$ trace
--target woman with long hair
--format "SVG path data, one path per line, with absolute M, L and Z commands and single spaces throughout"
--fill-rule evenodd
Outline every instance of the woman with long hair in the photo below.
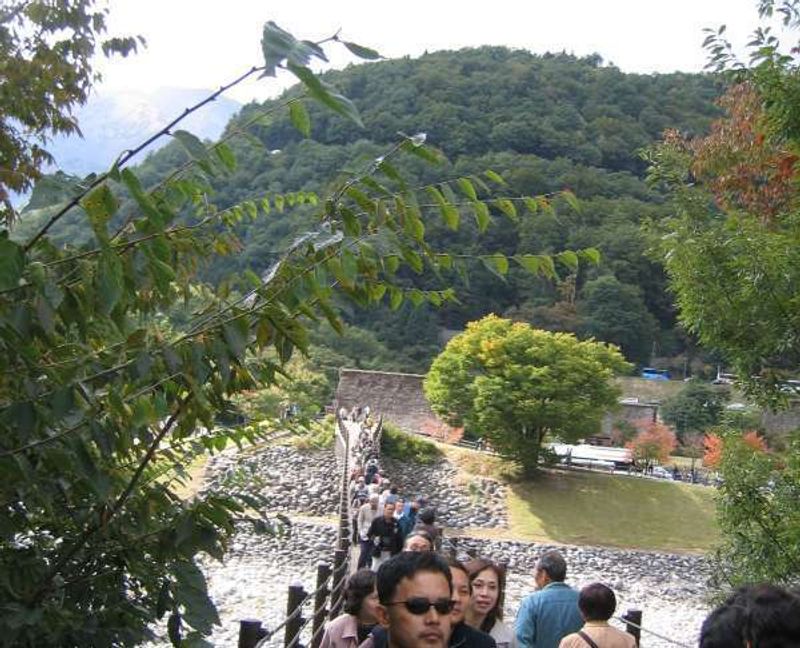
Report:
M 516 648 L 516 639 L 513 629 L 507 626 L 502 620 L 502 612 L 505 590 L 505 569 L 492 561 L 487 559 L 474 559 L 467 562 L 465 566 L 469 573 L 472 590 L 472 597 L 466 612 L 466 623 L 471 626 L 488 634 L 494 638 L 499 648 Z
M 376 623 L 375 609 L 378 605 L 375 573 L 364 567 L 350 576 L 344 591 L 344 613 L 327 624 L 320 644 L 321 648 L 355 648 L 365 640 Z

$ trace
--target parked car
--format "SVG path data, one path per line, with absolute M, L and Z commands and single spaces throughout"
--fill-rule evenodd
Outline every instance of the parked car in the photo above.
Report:
M 669 470 L 661 466 L 654 466 L 651 471 L 651 476 L 661 479 L 673 480 L 673 473 Z

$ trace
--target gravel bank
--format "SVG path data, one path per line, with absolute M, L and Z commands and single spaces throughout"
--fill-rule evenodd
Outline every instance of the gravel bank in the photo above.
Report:
M 244 530 L 239 533 L 224 564 L 208 561 L 205 566 L 209 579 L 209 593 L 219 607 L 222 625 L 210 639 L 214 646 L 234 646 L 238 637 L 238 620 L 257 617 L 268 628 L 275 628 L 285 616 L 287 589 L 290 584 L 301 581 L 308 592 L 315 588 L 316 564 L 331 560 L 335 531 L 332 526 L 296 522 L 290 535 L 280 539 L 254 535 Z M 699 628 L 709 609 L 705 599 L 706 591 L 703 584 L 709 569 L 702 559 L 678 555 L 616 550 L 605 548 L 560 546 L 569 563 L 568 583 L 576 587 L 596 581 L 608 582 L 616 591 L 619 601 L 618 613 L 633 607 L 644 610 L 644 626 L 688 645 L 695 645 Z M 513 619 L 523 597 L 533 590 L 532 567 L 537 555 L 554 546 L 525 542 L 481 540 L 461 537 L 456 544 L 462 557 L 469 552 L 508 561 L 509 566 L 506 605 L 506 618 Z M 642 646 L 667 648 L 675 645 L 645 634 Z M 280 631 L 269 645 L 281 646 L 283 635 Z
M 209 581 L 209 593 L 218 606 L 222 625 L 209 640 L 216 646 L 236 646 L 239 619 L 258 618 L 268 628 L 275 628 L 285 616 L 288 585 L 301 581 L 308 592 L 315 588 L 316 564 L 332 560 L 335 531 L 333 525 L 295 521 L 288 536 L 275 538 L 240 529 L 223 564 L 208 560 L 204 565 Z M 569 564 L 568 582 L 576 588 L 593 581 L 604 581 L 614 588 L 619 599 L 618 614 L 632 607 L 644 610 L 643 626 L 687 645 L 695 645 L 699 627 L 708 612 L 706 583 L 710 566 L 700 557 L 584 546 L 560 546 Z M 553 545 L 516 541 L 487 540 L 457 535 L 463 527 L 496 528 L 506 526 L 505 487 L 492 479 L 478 478 L 466 484 L 455 484 L 456 468 L 445 459 L 432 466 L 401 464 L 384 458 L 385 472 L 405 495 L 426 495 L 438 509 L 440 520 L 448 526 L 459 556 L 476 555 L 488 556 L 509 566 L 505 616 L 512 621 L 523 597 L 533 590 L 532 570 L 537 556 Z M 336 462 L 332 451 L 300 452 L 289 446 L 271 446 L 256 454 L 223 454 L 213 458 L 206 475 L 211 482 L 238 468 L 263 479 L 267 485 L 263 491 L 273 512 L 322 516 L 336 514 Z M 672 643 L 644 634 L 642 644 L 646 647 L 675 647 Z M 282 646 L 282 630 L 270 641 L 270 646 Z

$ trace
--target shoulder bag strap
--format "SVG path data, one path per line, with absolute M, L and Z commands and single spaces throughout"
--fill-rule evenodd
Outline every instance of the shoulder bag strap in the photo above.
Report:
M 597 644 L 593 641 L 589 635 L 583 631 L 579 631 L 578 634 L 590 647 L 591 648 L 599 648 Z

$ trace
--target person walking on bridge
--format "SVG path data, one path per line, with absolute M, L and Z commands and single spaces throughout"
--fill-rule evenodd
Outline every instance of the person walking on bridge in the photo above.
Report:
M 368 535 L 371 525 L 378 513 L 378 504 L 379 496 L 376 494 L 372 494 L 366 503 L 362 505 L 359 509 L 356 521 L 356 527 L 359 539 L 360 552 L 357 565 L 359 569 L 370 565 L 373 547 Z
M 397 521 L 394 517 L 394 503 L 385 503 L 382 517 L 374 518 L 367 533 L 368 538 L 373 547 L 372 560 L 372 568 L 375 572 L 380 565 L 391 557 L 400 552 L 402 548 L 402 541 L 399 527 Z

